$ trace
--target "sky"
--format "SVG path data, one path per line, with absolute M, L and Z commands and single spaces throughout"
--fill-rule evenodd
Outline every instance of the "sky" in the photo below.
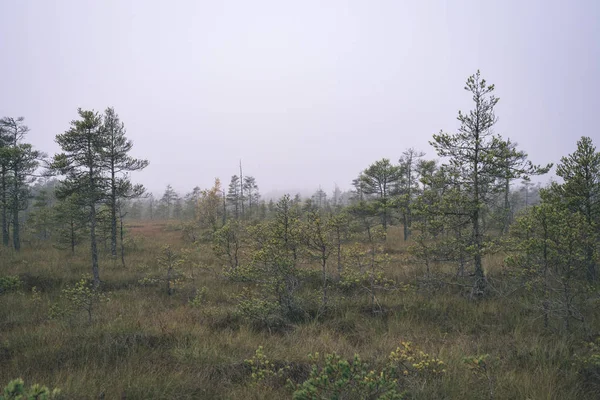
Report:
M 217 176 L 226 186 L 242 160 L 245 175 L 254 175 L 263 194 L 316 190 L 319 186 L 331 193 L 335 184 L 345 191 L 359 172 L 383 157 L 396 161 L 407 147 L 425 151 L 427 158 L 437 158 L 429 143 L 434 133 L 457 131 L 457 110 L 470 110 L 471 98 L 463 88 L 467 77 L 479 69 L 486 80 L 495 85 L 498 98 L 496 133 L 517 142 L 535 164 L 555 163 L 575 149 L 580 136 L 590 136 L 600 148 L 600 0 L 455 0 L 373 1 L 309 0 L 170 1 L 84 0 L 0 0 L 0 116 L 24 116 L 31 131 L 27 140 L 50 155 L 60 151 L 53 138 L 67 130 L 79 107 L 99 111 L 114 106 L 135 145 L 131 155 L 151 161 L 149 167 L 131 177 L 159 195 L 169 183 L 183 195 L 194 187 L 209 188 Z

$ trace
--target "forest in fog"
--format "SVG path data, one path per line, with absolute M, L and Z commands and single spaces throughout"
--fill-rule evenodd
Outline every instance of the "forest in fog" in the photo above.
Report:
M 0 399 L 27 398 L 203 398 L 392 399 L 472 398 L 593 399 L 600 393 L 600 281 L 600 154 L 589 136 L 573 137 L 572 149 L 551 164 L 538 166 L 515 140 L 496 132 L 496 87 L 477 72 L 466 79 L 463 95 L 470 99 L 470 108 L 458 113 L 456 125 L 444 127 L 430 138 L 430 149 L 396 148 L 397 159 L 380 158 L 358 171 L 349 191 L 316 189 L 311 196 L 290 193 L 276 199 L 261 196 L 259 171 L 246 171 L 242 163 L 231 166 L 232 177 L 215 177 L 212 187 L 190 186 L 188 193 L 177 193 L 170 184 L 160 193 L 149 193 L 135 176 L 153 161 L 132 156 L 125 123 L 112 107 L 102 112 L 82 109 L 55 139 L 61 152 L 49 155 L 28 140 L 27 118 L 7 115 L 0 120 L 0 199 L 2 231 L 0 254 L 0 379 L 6 386 Z

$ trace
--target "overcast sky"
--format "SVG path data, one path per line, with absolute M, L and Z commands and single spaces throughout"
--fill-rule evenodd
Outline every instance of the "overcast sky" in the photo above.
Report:
M 242 159 L 245 173 L 255 176 L 262 192 L 323 188 L 330 192 L 335 182 L 345 190 L 362 169 L 384 156 L 396 162 L 404 149 L 414 147 L 436 157 L 428 142 L 434 133 L 457 130 L 456 111 L 470 109 L 470 97 L 463 89 L 465 79 L 479 68 L 487 81 L 496 84 L 498 124 L 495 131 L 518 142 L 535 163 L 555 162 L 573 150 L 579 136 L 591 136 L 600 148 L 600 0 L 407 1 L 261 0 L 86 1 L 0 0 L 0 116 L 24 116 L 31 130 L 28 141 L 52 155 L 59 150 L 53 138 L 68 129 L 78 107 L 102 111 L 109 106 L 115 107 L 134 143 L 133 155 L 151 160 L 149 168 L 133 177 L 158 195 L 169 182 L 182 194 L 197 185 L 205 189 L 219 176 L 226 185 Z

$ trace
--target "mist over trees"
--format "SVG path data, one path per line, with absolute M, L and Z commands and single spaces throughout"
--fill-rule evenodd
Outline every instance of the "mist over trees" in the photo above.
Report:
M 380 158 L 355 173 L 351 191 L 342 191 L 336 184 L 329 194 L 320 185 L 308 197 L 293 193 L 270 199 L 261 194 L 260 171 L 244 171 L 242 163 L 233 166 L 226 182 L 215 176 L 212 187 L 203 188 L 191 182 L 187 192 L 178 193 L 170 183 L 159 193 L 148 193 L 143 185 L 134 183 L 135 173 L 147 167 L 150 161 L 132 156 L 133 142 L 126 137 L 125 125 L 112 107 L 102 113 L 78 108 L 78 115 L 55 140 L 62 150 L 50 158 L 27 142 L 25 118 L 0 118 L 0 197 L 3 256 L 55 250 L 68 261 L 83 255 L 92 278 L 73 277 L 80 283 L 62 291 L 62 301 L 71 303 L 66 309 L 52 308 L 52 318 L 64 318 L 75 309 L 86 311 L 90 326 L 97 308 L 110 290 L 124 290 L 141 298 L 159 287 L 167 308 L 175 304 L 178 317 L 193 308 L 191 320 L 239 334 L 244 323 L 250 331 L 283 336 L 300 327 L 321 328 L 333 323 L 333 332 L 358 336 L 357 320 L 380 321 L 387 336 L 388 322 L 412 314 L 415 324 L 435 321 L 444 339 L 463 328 L 445 329 L 453 311 L 445 303 L 451 300 L 467 316 L 489 308 L 500 314 L 507 305 L 518 318 L 493 326 L 512 332 L 522 314 L 539 324 L 545 339 L 553 335 L 573 346 L 575 336 L 581 341 L 598 335 L 597 305 L 600 294 L 598 275 L 600 251 L 600 156 L 591 137 L 580 137 L 575 151 L 556 161 L 556 179 L 544 186 L 532 180 L 549 172 L 553 164 L 535 165 L 515 141 L 496 132 L 496 89 L 478 71 L 467 79 L 464 89 L 472 101 L 468 111 L 459 111 L 456 125 L 431 136 L 431 150 L 398 147 L 396 159 Z M 427 370 L 425 352 L 423 363 L 399 364 L 386 370 L 391 378 L 376 395 L 403 389 L 418 391 L 446 375 L 446 369 Z M 496 388 L 484 354 L 462 360 L 481 378 L 491 399 Z M 182 322 L 164 324 L 162 315 L 154 316 L 161 333 L 148 342 L 168 341 Z M 211 294 L 212 308 L 206 306 L 208 287 L 199 285 L 201 278 L 232 291 Z M 308 381 L 318 386 L 330 378 L 296 382 L 289 376 L 297 396 Z M 260 361 L 270 377 L 283 377 L 286 370 L 272 370 L 272 364 Z M 409 361 L 408 344 L 391 358 Z M 588 362 L 576 374 L 598 370 Z M 8 285 L 0 270 L 0 296 Z M 477 320 L 472 330 L 489 332 Z M 130 275 L 128 282 L 103 281 Z M 600 386 L 600 379 L 586 377 Z
M 578 143 L 578 152 L 560 161 L 556 174 L 564 180 L 564 184 L 553 183 L 547 189 L 531 184 L 531 177 L 547 173 L 552 165 L 535 166 L 515 142 L 494 133 L 496 97 L 494 85 L 489 85 L 478 72 L 467 79 L 465 89 L 473 99 L 473 108 L 466 113 L 458 112 L 458 132 L 433 134 L 431 144 L 439 159 L 426 159 L 426 152 L 412 148 L 400 151 L 397 163 L 384 158 L 365 167 L 353 182 L 354 191 L 343 192 L 336 186 L 330 195 L 319 187 L 310 197 L 295 196 L 288 202 L 300 215 L 336 216 L 348 208 L 372 229 L 380 225 L 384 232 L 391 226 L 402 225 L 404 241 L 413 240 L 415 257 L 430 266 L 443 260 L 458 262 L 458 275 L 474 274 L 474 294 L 484 294 L 486 290 L 484 258 L 489 249 L 494 249 L 518 216 L 550 196 L 563 199 L 573 212 L 583 212 L 588 227 L 595 224 L 598 160 L 591 139 L 583 138 Z M 74 252 L 84 233 L 89 236 L 92 270 L 95 286 L 100 283 L 98 260 L 98 239 L 109 249 L 111 257 L 117 258 L 119 237 L 123 256 L 124 220 L 157 220 L 170 219 L 193 222 L 196 230 L 208 228 L 215 233 L 231 220 L 254 224 L 277 216 L 277 204 L 271 199 L 262 199 L 258 180 L 251 174 L 243 175 L 242 162 L 225 189 L 217 178 L 212 188 L 193 187 L 188 193 L 179 194 L 169 184 L 158 198 L 130 181 L 130 174 L 148 166 L 148 160 L 132 158 L 129 153 L 134 144 L 125 137 L 125 126 L 113 108 L 107 108 L 103 113 L 78 109 L 79 119 L 72 121 L 70 129 L 55 137 L 63 152 L 52 157 L 48 171 L 61 179 L 35 183 L 34 175 L 43 154 L 23 141 L 28 130 L 23 118 L 4 117 L 0 122 L 2 233 L 4 246 L 8 248 L 11 237 L 15 251 L 21 247 L 21 212 L 25 212 L 28 231 L 37 240 L 49 240 Z M 586 249 L 589 280 L 596 277 L 595 248 Z M 580 167 L 584 169 L 584 176 L 578 176 Z

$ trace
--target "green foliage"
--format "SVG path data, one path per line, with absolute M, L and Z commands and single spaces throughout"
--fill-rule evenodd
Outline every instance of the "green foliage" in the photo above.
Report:
M 184 241 L 191 242 L 189 243 L 195 244 L 197 241 L 199 237 L 199 229 L 198 224 L 193 221 L 189 222 L 186 222 L 182 223 L 181 228 L 182 234 Z
M 51 192 L 46 188 L 42 188 L 34 199 L 34 200 L 27 219 L 27 227 L 34 237 L 40 240 L 44 241 L 50 238 L 53 232 L 54 212 L 53 208 L 51 205 L 53 198 L 53 192 Z
M 22 286 L 22 283 L 19 277 L 19 276 L 14 275 L 16 276 L 8 276 L 0 277 L 0 294 L 8 292 L 15 291 L 19 290 Z
M 596 338 L 596 340 L 591 342 L 586 343 L 585 353 L 581 355 L 576 356 L 575 360 L 575 364 L 578 369 L 578 373 L 581 377 L 585 385 L 590 393 L 598 393 L 600 390 L 600 338 Z
M 308 379 L 297 387 L 293 394 L 293 400 L 361 399 L 395 400 L 404 398 L 404 394 L 399 391 L 397 378 L 384 369 L 380 370 L 370 369 L 369 365 L 362 361 L 357 353 L 351 361 L 344 359 L 335 353 L 326 355 L 322 360 L 318 352 L 313 355 L 309 355 L 309 359 L 313 362 L 312 368 Z
M 300 384 L 288 379 L 288 386 L 293 392 L 293 398 L 298 400 L 359 399 L 402 399 L 407 393 L 407 388 L 423 386 L 428 382 L 442 377 L 446 372 L 446 363 L 416 348 L 409 342 L 402 342 L 400 347 L 391 352 L 385 364 L 374 367 L 363 361 L 357 353 L 352 360 L 348 360 L 335 353 L 327 354 L 323 357 L 318 353 L 308 355 L 311 366 L 309 376 Z M 251 367 L 251 386 L 270 390 L 279 384 L 290 369 L 289 363 L 279 368 L 269 360 L 260 345 L 252 359 L 244 361 Z
M 5 117 L 0 119 L 0 206 L 2 210 L 3 245 L 8 245 L 8 220 L 7 212 L 10 212 L 10 217 L 12 224 L 12 236 L 14 250 L 19 251 L 21 247 L 21 223 L 20 212 L 26 209 L 30 194 L 30 183 L 34 180 L 33 175 L 38 166 L 42 153 L 34 149 L 32 145 L 27 143 L 22 143 L 23 137 L 29 132 L 29 128 L 25 125 L 23 117 L 15 118 Z
M 430 355 L 417 348 L 410 342 L 402 341 L 400 345 L 396 350 L 391 352 L 389 356 L 389 367 L 397 374 L 407 377 L 423 379 L 431 379 L 443 376 L 446 372 L 446 366 L 445 362 L 438 358 Z
M 374 195 L 375 199 L 371 204 L 375 212 L 380 216 L 382 225 L 386 230 L 390 217 L 390 211 L 394 206 L 391 196 L 397 192 L 397 186 L 402 176 L 402 168 L 391 164 L 389 159 L 385 158 L 371 165 L 362 172 L 358 179 L 358 187 L 361 193 L 368 195 Z
M 321 267 L 322 293 L 322 307 L 326 307 L 328 302 L 328 292 L 329 280 L 327 268 L 327 263 L 334 249 L 336 239 L 335 234 L 336 224 L 336 220 L 331 217 L 327 218 L 320 215 L 318 211 L 310 211 L 306 217 L 306 222 L 301 225 L 301 239 L 306 248 L 306 252 L 310 261 L 317 260 Z
M 218 228 L 220 218 L 223 217 L 222 209 L 221 186 L 220 180 L 217 177 L 212 188 L 201 191 L 200 196 L 197 202 L 196 211 L 196 217 L 201 228 L 210 228 L 213 232 Z
M 35 286 L 34 285 L 31 289 L 31 301 L 34 302 L 39 303 L 41 300 L 41 294 L 37 287 Z
M 158 286 L 162 281 L 162 279 L 148 276 L 146 276 L 138 280 L 138 284 L 145 287 L 154 286 Z
M 285 320 L 282 314 L 280 304 L 276 301 L 271 299 L 263 293 L 255 294 L 251 292 L 248 288 L 244 288 L 240 294 L 236 297 L 237 301 L 236 311 L 239 315 L 253 323 L 256 327 L 269 329 L 280 328 L 285 324 Z
M 600 218 L 600 152 L 596 151 L 591 138 L 587 137 L 582 137 L 577 143 L 577 148 L 575 152 L 565 157 L 561 157 L 561 162 L 557 165 L 556 174 L 561 177 L 565 182 L 561 185 L 554 184 L 553 186 L 560 194 L 571 211 L 580 211 L 585 215 L 588 222 L 595 221 L 597 225 Z
M 72 120 L 70 129 L 64 133 L 56 136 L 56 141 L 63 152 L 55 155 L 50 166 L 52 171 L 65 177 L 56 193 L 58 199 L 64 199 L 73 195 L 79 206 L 86 207 L 87 220 L 90 224 L 91 257 L 93 278 L 95 287 L 100 286 L 100 281 L 96 235 L 96 208 L 106 196 L 105 180 L 103 175 L 105 168 L 103 154 L 108 144 L 108 139 L 102 125 L 102 118 L 97 112 L 78 109 L 80 120 Z
M 598 248 L 597 243 L 600 238 L 600 156 L 589 137 L 582 137 L 577 143 L 577 150 L 568 156 L 561 158 L 561 162 L 557 166 L 557 175 L 563 178 L 564 183 L 560 184 L 553 182 L 546 194 L 546 200 L 551 199 L 562 204 L 572 213 L 582 214 L 587 226 L 587 231 L 591 238 L 587 245 L 585 258 L 587 279 L 594 282 L 597 278 L 597 256 Z
M 203 288 L 197 289 L 194 297 L 188 301 L 189 305 L 195 308 L 199 308 L 205 304 L 206 303 L 207 291 L 208 291 L 206 287 L 204 286 Z
M 99 290 L 99 289 L 94 287 L 92 282 L 89 279 L 83 278 L 72 286 L 62 290 L 62 298 L 67 301 L 67 306 L 63 311 L 55 309 L 54 314 L 55 316 L 70 315 L 78 311 L 85 311 L 88 316 L 88 320 L 91 324 L 93 312 L 100 303 L 109 301 L 111 299 Z
M 526 154 L 517 151 L 516 147 L 494 133 L 493 127 L 497 121 L 495 107 L 499 100 L 494 94 L 495 87 L 487 83 L 478 72 L 467 79 L 465 88 L 472 96 L 474 108 L 467 113 L 459 111 L 458 118 L 460 125 L 458 132 L 451 134 L 441 132 L 434 136 L 430 143 L 435 149 L 439 157 L 447 157 L 447 162 L 439 168 L 444 176 L 443 183 L 450 190 L 437 193 L 438 202 L 429 205 L 421 211 L 432 218 L 445 217 L 441 220 L 443 228 L 451 231 L 458 227 L 462 227 L 457 233 L 460 238 L 467 236 L 466 247 L 462 247 L 458 255 L 472 261 L 474 267 L 472 296 L 480 296 L 486 293 L 487 281 L 484 273 L 483 256 L 492 239 L 486 235 L 487 226 L 483 222 L 484 216 L 488 213 L 495 196 L 505 188 L 505 180 L 527 177 L 528 174 L 543 173 L 545 169 L 528 164 L 526 169 L 512 169 L 506 161 L 517 159 L 520 166 L 525 162 Z M 462 230 L 466 231 L 469 235 L 463 235 Z M 461 239 L 458 243 L 465 243 Z
M 541 205 L 532 207 L 516 221 L 511 231 L 511 246 L 514 251 L 506 260 L 507 264 L 519 273 L 526 288 L 539 299 L 539 308 L 542 313 L 545 326 L 549 328 L 552 317 L 561 318 L 566 331 L 569 331 L 571 320 L 575 319 L 584 322 L 585 279 L 587 267 L 587 250 L 593 237 L 583 215 L 579 213 L 572 214 L 559 203 L 548 198 Z
M 239 309 L 243 315 L 250 315 L 252 319 L 266 321 L 266 326 L 270 326 L 271 321 L 298 320 L 304 318 L 305 314 L 300 305 L 301 303 L 297 293 L 302 281 L 303 273 L 298 267 L 298 262 L 301 250 L 301 225 L 297 210 L 293 205 L 288 194 L 277 203 L 274 219 L 249 228 L 249 234 L 254 240 L 251 246 L 251 262 L 244 267 L 238 267 L 238 271 L 229 275 L 235 279 L 255 283 L 259 288 L 250 295 L 246 291 L 240 298 Z M 273 304 L 277 305 L 277 315 L 273 315 Z
M 166 276 L 163 280 L 166 282 L 167 294 L 171 295 L 174 293 L 176 285 L 180 283 L 185 277 L 179 268 L 187 261 L 183 255 L 175 252 L 169 245 L 165 245 L 162 250 L 161 254 L 157 259 L 158 265 L 164 270 L 166 270 Z
M 88 214 L 81 203 L 83 201 L 78 197 L 77 192 L 66 197 L 62 197 L 52 209 L 53 222 L 55 235 L 55 246 L 60 249 L 70 249 L 73 254 L 76 248 L 84 239 L 85 234 L 90 234 L 87 228 Z
M 343 252 L 344 254 L 345 265 L 342 269 L 338 286 L 347 290 L 360 288 L 367 292 L 370 298 L 371 308 L 373 313 L 381 310 L 381 306 L 377 299 L 377 293 L 382 290 L 392 289 L 395 286 L 393 281 L 385 277 L 384 273 L 384 269 L 390 262 L 390 257 L 384 250 L 384 245 L 386 238 L 386 230 L 381 226 L 371 226 L 371 221 L 366 215 L 362 215 L 364 225 L 358 225 L 365 230 L 356 235 L 356 239 L 363 239 L 366 243 L 356 242 L 346 247 Z
M 57 398 L 60 393 L 60 389 L 53 389 L 51 390 L 44 386 L 38 384 L 34 384 L 28 388 L 26 388 L 22 379 L 18 378 L 9 382 L 4 388 L 3 393 L 0 394 L 0 400 L 48 400 Z
M 240 221 L 235 219 L 227 221 L 225 225 L 215 231 L 212 236 L 213 250 L 216 255 L 226 260 L 230 271 L 237 269 L 240 264 L 241 251 L 243 244 L 245 228 Z
M 258 387 L 264 389 L 268 389 L 274 386 L 276 382 L 282 380 L 285 372 L 290 367 L 277 368 L 266 356 L 263 351 L 263 347 L 259 346 L 255 352 L 255 355 L 250 359 L 243 360 L 245 364 L 251 368 L 251 386 Z

